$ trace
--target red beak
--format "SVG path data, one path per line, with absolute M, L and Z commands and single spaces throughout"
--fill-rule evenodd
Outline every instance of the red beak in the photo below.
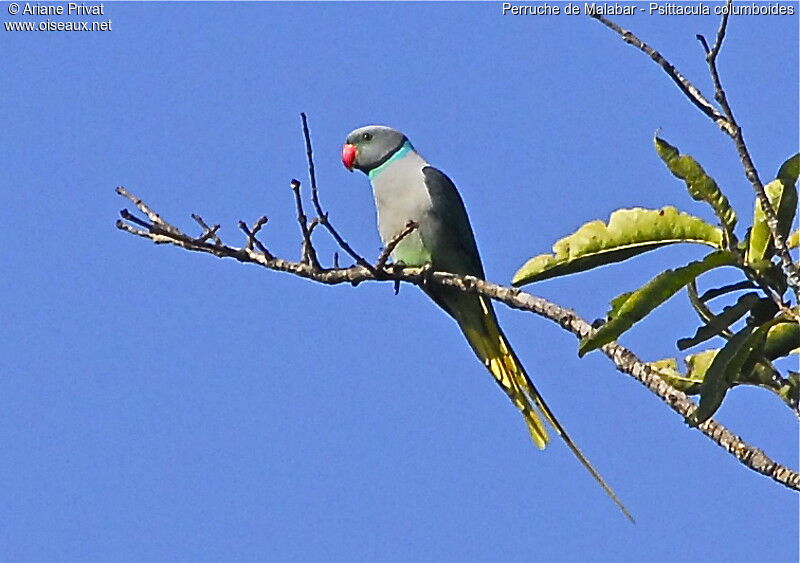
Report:
M 352 172 L 355 161 L 357 154 L 357 146 L 350 144 L 344 144 L 342 151 L 342 162 L 345 167 Z

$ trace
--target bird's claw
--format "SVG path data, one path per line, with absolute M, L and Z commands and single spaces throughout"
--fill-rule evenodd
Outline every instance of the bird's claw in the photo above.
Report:
M 396 274 L 405 267 L 405 263 L 401 260 L 399 261 L 393 262 L 390 266 L 393 272 Z M 398 295 L 400 290 L 400 279 L 395 279 L 393 284 L 394 290 L 394 295 Z

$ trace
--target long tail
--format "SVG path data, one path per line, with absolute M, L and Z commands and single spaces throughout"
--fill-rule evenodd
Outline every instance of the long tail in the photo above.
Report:
M 610 498 L 630 521 L 635 522 L 633 517 L 614 492 L 577 446 L 557 419 L 526 373 L 500 328 L 490 304 L 480 297 L 483 313 L 481 327 L 474 322 L 475 316 L 469 316 L 473 321 L 459 323 L 471 346 L 500 386 L 523 415 L 532 439 L 540 449 L 544 449 L 549 440 L 542 418 L 546 420 Z

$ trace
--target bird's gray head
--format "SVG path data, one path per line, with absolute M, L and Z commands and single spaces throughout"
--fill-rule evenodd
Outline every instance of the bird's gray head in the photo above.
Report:
M 366 173 L 384 163 L 404 145 L 408 140 L 404 134 L 389 127 L 376 125 L 371 125 L 354 130 L 348 135 L 342 151 L 342 162 L 348 170 L 358 169 Z

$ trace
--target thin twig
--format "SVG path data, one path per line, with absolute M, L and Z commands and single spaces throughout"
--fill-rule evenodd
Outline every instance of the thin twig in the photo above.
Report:
M 258 234 L 263 227 L 264 226 L 268 223 L 268 218 L 265 216 L 261 216 L 256 222 L 253 227 L 252 232 L 254 236 Z
M 704 50 L 707 56 L 710 53 L 710 49 L 706 39 L 705 38 L 702 34 L 696 34 L 695 38 L 696 37 L 703 47 Z
M 123 186 L 118 186 L 116 189 L 116 193 L 128 199 L 143 213 L 150 219 L 151 223 L 159 228 L 169 231 L 170 229 L 174 229 L 175 234 L 181 232 L 175 227 L 168 224 L 155 212 L 151 209 L 143 201 L 129 193 Z
M 220 224 L 216 224 L 212 227 L 208 226 L 202 218 L 202 217 L 197 214 L 191 214 L 192 217 L 204 230 L 199 239 L 199 240 L 204 241 L 210 238 L 217 244 L 222 244 L 221 240 L 217 234 L 217 232 L 220 228 Z
M 294 179 L 289 183 L 294 194 L 297 213 L 297 220 L 302 234 L 301 255 L 301 262 L 310 264 L 317 269 L 322 269 L 318 259 L 311 238 L 311 232 L 308 225 L 308 221 L 304 211 L 300 190 L 301 184 L 298 180 Z
M 740 258 L 739 266 L 747 278 L 755 284 L 767 297 L 771 299 L 777 308 L 784 314 L 799 321 L 798 314 L 792 308 L 789 303 L 784 302 L 783 297 L 765 281 L 764 276 L 760 275 Z
M 149 229 L 152 225 L 134 215 L 127 209 L 122 209 L 119 213 L 122 219 L 132 222 L 138 225 Z
M 252 251 L 254 247 L 264 254 L 269 259 L 275 258 L 258 239 L 256 235 L 267 222 L 268 220 L 266 216 L 261 216 L 256 222 L 251 230 L 244 221 L 239 221 L 238 226 L 247 235 L 247 244 L 246 248 L 248 251 Z
M 308 170 L 311 187 L 311 199 L 317 214 L 320 219 L 327 218 L 327 213 L 324 212 L 320 202 L 316 179 L 315 168 L 312 145 L 306 114 L 303 112 L 299 115 L 301 116 L 302 130 L 305 144 Z
M 376 275 L 374 269 L 360 266 L 322 270 L 304 262 L 293 262 L 255 251 L 251 248 L 240 248 L 214 244 L 187 236 L 172 226 L 162 221 L 163 228 L 147 227 L 143 230 L 118 219 L 116 226 L 121 230 L 160 244 L 172 244 L 188 250 L 207 253 L 220 257 L 230 257 L 242 262 L 256 264 L 270 270 L 290 273 L 294 275 L 328 285 L 347 283 L 355 285 L 364 281 L 388 280 L 395 282 L 405 281 L 420 286 L 431 283 L 454 288 L 467 293 L 476 293 L 503 303 L 512 308 L 532 312 L 554 322 L 581 339 L 590 334 L 594 329 L 574 312 L 515 288 L 505 287 L 478 278 L 441 272 L 425 273 L 423 268 L 393 268 Z M 800 490 L 800 473 L 773 461 L 761 450 L 748 444 L 712 419 L 711 418 L 696 428 L 747 467 L 791 489 Z M 603 346 L 602 351 L 613 363 L 617 370 L 630 375 L 656 395 L 685 420 L 695 411 L 697 405 L 683 393 L 668 385 L 649 364 L 643 362 L 630 351 L 615 342 Z M 139 199 L 125 191 L 117 191 L 138 206 Z
M 247 237 L 247 241 L 246 248 L 248 250 L 253 250 L 254 246 L 254 238 L 253 234 L 245 221 L 240 220 L 238 223 L 239 228 L 244 232 Z
M 352 248 L 338 232 L 329 221 L 328 213 L 324 211 L 319 199 L 319 195 L 316 180 L 312 146 L 310 132 L 308 127 L 307 118 L 305 113 L 301 113 L 302 129 L 305 143 L 309 177 L 311 188 L 311 198 L 320 223 L 324 226 L 339 246 L 343 250 L 355 261 L 355 263 L 372 271 L 374 267 L 357 253 Z
M 317 226 L 319 226 L 320 222 L 318 217 L 314 217 L 309 223 L 308 226 L 309 238 L 313 233 L 313 232 Z
M 714 45 L 707 53 L 707 57 L 710 62 L 714 63 L 718 55 L 725 37 L 728 19 L 732 5 L 732 0 L 727 0 L 726 6 L 722 16 L 716 39 Z
M 380 272 L 383 271 L 390 256 L 402 240 L 411 234 L 414 230 L 418 228 L 418 224 L 413 221 L 408 221 L 402 231 L 391 240 L 389 242 L 383 250 L 378 259 L 374 267 L 376 271 Z
M 742 129 L 735 118 L 729 103 L 718 72 L 716 61 L 724 41 L 732 0 L 727 0 L 726 9 L 722 17 L 714 45 L 709 51 L 706 43 L 703 39 L 704 46 L 707 50 L 706 59 L 715 90 L 715 98 L 731 125 L 730 129 L 726 131 L 733 141 L 743 166 L 745 175 L 750 182 L 763 209 L 767 224 L 770 230 L 776 252 L 780 258 L 790 286 L 792 287 L 796 298 L 800 298 L 800 273 L 790 254 L 784 237 L 780 234 L 777 215 L 766 193 L 745 142 Z
M 731 134 L 731 124 L 726 117 L 717 110 L 688 79 L 687 79 L 667 60 L 657 51 L 645 43 L 630 31 L 626 30 L 597 12 L 589 11 L 588 15 L 600 22 L 610 29 L 616 32 L 627 43 L 637 48 L 646 54 L 663 69 L 693 104 L 716 123 L 722 129 Z

